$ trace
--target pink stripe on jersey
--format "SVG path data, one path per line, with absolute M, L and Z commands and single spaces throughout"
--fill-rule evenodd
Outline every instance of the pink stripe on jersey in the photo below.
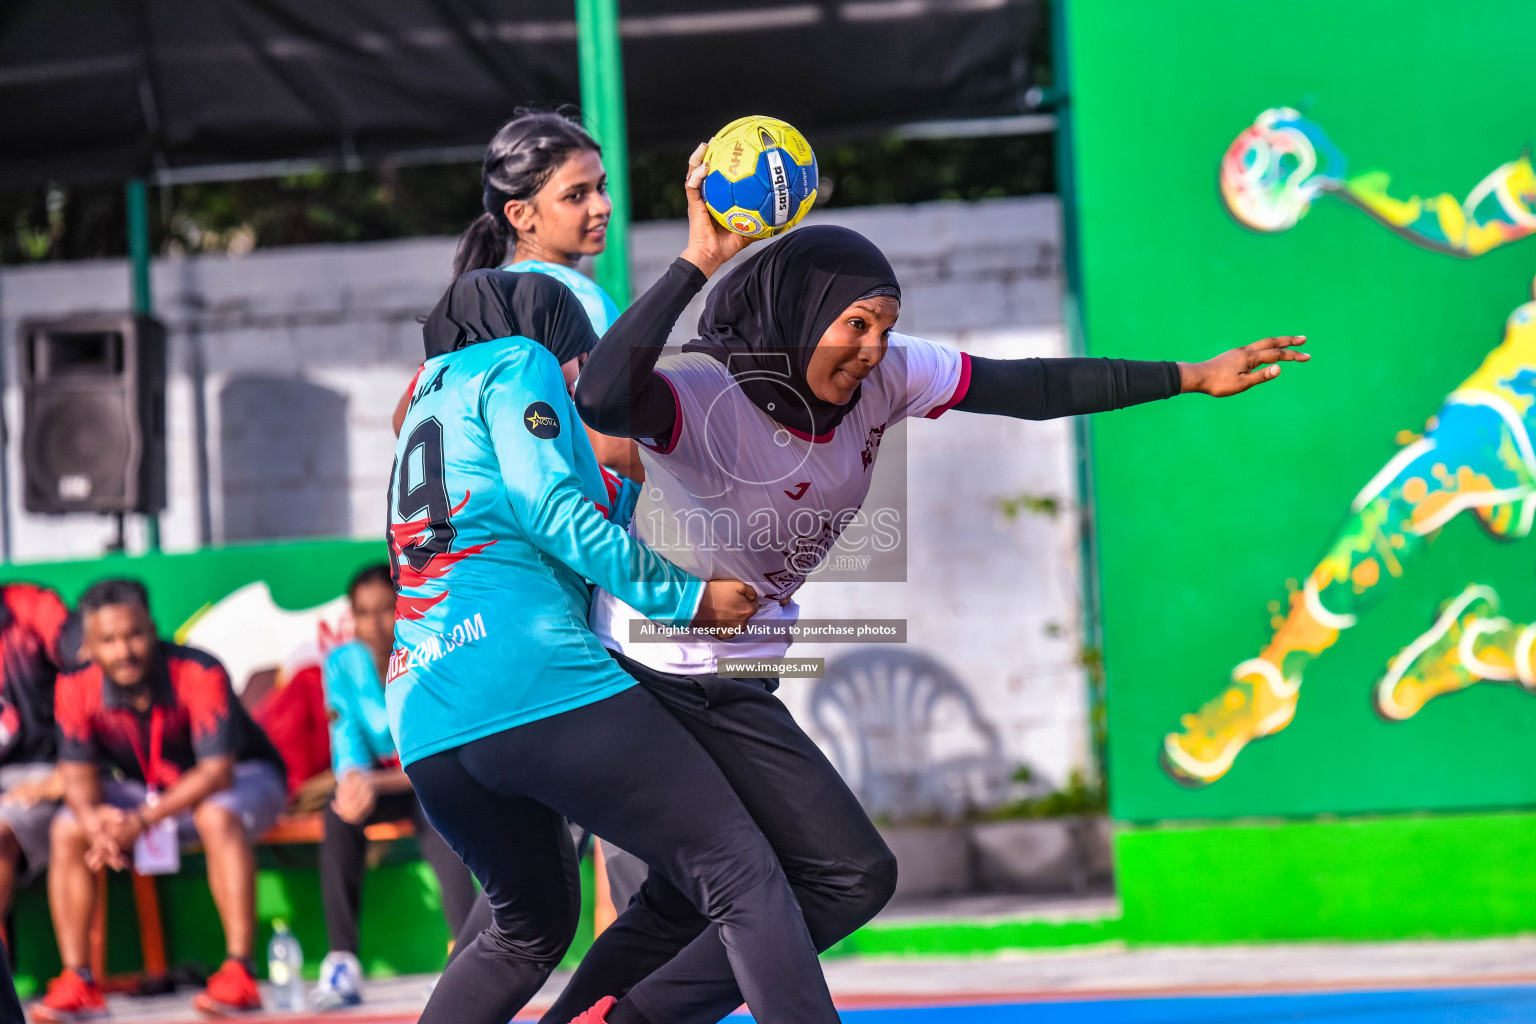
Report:
M 960 352 L 961 364 L 959 379 L 951 396 L 943 405 L 937 407 L 926 414 L 925 418 L 936 419 L 963 400 L 968 390 L 971 377 L 971 359 L 968 353 Z
M 642 440 L 638 442 L 658 454 L 665 455 L 671 454 L 679 442 L 683 425 L 683 410 L 675 386 L 665 373 L 659 371 L 653 371 L 666 382 L 673 397 L 675 413 L 673 430 L 665 446 L 654 445 Z

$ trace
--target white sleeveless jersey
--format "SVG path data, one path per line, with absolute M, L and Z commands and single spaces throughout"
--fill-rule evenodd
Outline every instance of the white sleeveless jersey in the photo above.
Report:
M 860 401 L 830 434 L 816 438 L 778 425 L 751 401 L 724 365 L 708 354 L 693 352 L 662 357 L 656 368 L 675 392 L 678 414 L 671 437 L 641 441 L 646 478 L 630 531 L 683 570 L 704 579 L 737 578 L 753 586 L 763 602 L 743 635 L 726 642 L 701 633 L 687 633 L 662 642 L 632 641 L 632 621 L 644 623 L 646 618 L 601 588 L 594 593 L 591 626 L 604 645 L 658 671 L 680 674 L 714 673 L 719 657 L 784 657 L 790 641 L 772 626 L 795 622 L 799 612 L 792 596 L 852 521 L 857 523 L 885 431 L 905 417 L 936 417 L 962 399 L 969 382 L 969 360 L 954 347 L 893 333 L 884 359 L 862 383 Z

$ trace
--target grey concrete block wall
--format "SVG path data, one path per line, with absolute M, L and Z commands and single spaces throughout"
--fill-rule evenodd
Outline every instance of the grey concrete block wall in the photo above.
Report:
M 352 246 L 318 246 L 262 251 L 241 258 L 215 257 L 155 261 L 151 280 L 156 312 L 169 328 L 167 406 L 169 505 L 162 519 L 162 540 L 168 551 L 272 536 L 364 535 L 378 530 L 393 441 L 387 419 L 421 355 L 418 315 L 430 310 L 448 282 L 454 239 L 428 239 Z M 127 267 L 119 260 L 14 268 L 0 272 L 0 337 L 5 355 L 5 412 L 13 436 L 19 436 L 20 411 L 15 338 L 21 321 L 98 309 L 124 309 L 128 303 Z M 104 516 L 32 516 L 21 509 L 16 446 L 7 453 L 9 557 L 20 561 L 89 556 L 101 552 L 112 531 Z M 129 544 L 141 543 L 140 523 L 134 522 Z
M 212 256 L 154 262 L 152 284 L 156 313 L 169 327 L 170 506 L 162 522 L 163 543 L 171 550 L 306 529 L 299 521 L 311 512 L 320 518 L 311 528 L 365 534 L 381 519 L 377 503 L 352 504 L 389 472 L 379 453 L 392 448 L 386 417 L 420 357 L 419 315 L 431 309 L 447 283 L 455 239 L 432 239 L 263 250 L 241 257 Z M 845 224 L 867 234 L 889 254 L 905 286 L 902 329 L 934 335 L 1048 325 L 1059 321 L 1056 206 L 1052 196 L 970 203 L 942 203 L 834 211 L 811 219 Z M 14 436 L 20 436 L 15 336 L 22 320 L 128 306 L 128 278 L 123 261 L 87 261 L 0 270 L 0 349 L 4 354 L 6 418 Z M 8 556 L 22 561 L 99 553 L 111 529 L 101 516 L 38 517 L 21 511 L 14 445 L 8 457 Z M 682 222 L 639 224 L 633 235 L 635 285 L 640 291 L 657 277 L 686 240 Z M 249 400 L 256 381 L 278 378 L 309 382 L 314 411 L 293 412 L 298 391 L 270 405 Z M 340 399 L 348 432 L 344 446 L 312 429 L 307 452 L 302 418 L 335 408 Z M 267 437 L 272 486 L 253 489 L 241 439 Z M 240 418 L 273 420 L 269 425 L 226 424 L 225 400 L 242 402 Z M 702 299 L 679 321 L 679 341 L 696 321 Z M 345 465 L 346 481 L 328 477 Z
M 417 316 L 430 310 L 449 281 L 455 238 L 260 250 L 245 256 L 156 260 L 151 279 L 156 312 L 168 325 L 169 506 L 162 519 L 162 541 L 168 551 L 263 537 L 380 534 L 394 442 L 388 418 L 422 355 Z M 1078 617 L 1074 458 L 1069 427 L 950 414 L 936 423 L 913 424 L 906 448 L 912 537 L 906 584 L 815 583 L 803 592 L 808 614 L 823 616 L 902 615 L 912 620 L 911 647 L 937 656 L 968 687 L 985 713 L 984 729 L 943 721 L 909 722 L 909 752 L 942 776 L 934 783 L 980 798 L 998 772 L 1024 760 L 1050 780 L 1085 762 L 1087 728 L 1075 629 Z M 1058 207 L 1052 196 L 829 211 L 810 219 L 853 226 L 886 250 L 904 287 L 900 329 L 992 356 L 1061 355 Z M 6 422 L 13 440 L 21 435 L 15 332 L 23 319 L 128 307 L 128 273 L 123 260 L 10 268 L 0 271 L 0 330 Z M 112 531 L 105 516 L 30 516 L 21 507 L 17 443 L 6 452 L 5 556 L 22 561 L 88 557 L 101 553 Z M 640 224 L 633 232 L 633 276 L 637 293 L 654 281 L 685 244 L 685 224 Z M 1065 511 L 1053 519 L 1007 521 L 997 510 L 997 499 L 1021 493 L 1055 496 Z M 809 681 L 789 681 L 781 692 L 802 716 L 810 697 Z M 690 337 L 703 297 L 680 320 L 674 341 Z M 143 545 L 139 523 L 129 533 L 130 548 Z

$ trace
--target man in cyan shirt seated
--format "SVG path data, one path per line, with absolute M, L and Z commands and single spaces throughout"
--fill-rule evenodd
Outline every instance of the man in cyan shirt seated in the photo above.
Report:
M 237 700 L 225 669 L 208 653 L 159 640 L 144 587 L 136 581 L 110 578 L 91 587 L 79 601 L 88 667 L 59 679 L 55 698 L 66 806 L 53 820 L 50 904 L 64 969 L 33 1013 L 37 1020 L 78 1020 L 104 1011 L 101 992 L 88 967 L 88 932 L 97 892 L 93 872 L 101 867 L 156 872 L 175 870 L 179 843 L 202 842 L 209 885 L 225 933 L 227 959 L 192 1003 L 203 1012 L 220 1013 L 261 1008 L 251 960 L 255 924 L 253 843 L 274 823 L 286 800 L 283 761 Z

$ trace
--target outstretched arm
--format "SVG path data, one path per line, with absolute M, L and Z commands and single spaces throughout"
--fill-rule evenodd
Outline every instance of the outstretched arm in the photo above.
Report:
M 1036 420 L 1103 412 L 1192 392 L 1226 398 L 1279 375 L 1278 361 L 1307 361 L 1310 355 L 1295 350 L 1306 341 L 1298 335 L 1263 339 L 1200 363 L 1162 362 L 1085 358 L 998 360 L 970 357 L 970 386 L 954 408 L 961 411 L 1001 415 Z

